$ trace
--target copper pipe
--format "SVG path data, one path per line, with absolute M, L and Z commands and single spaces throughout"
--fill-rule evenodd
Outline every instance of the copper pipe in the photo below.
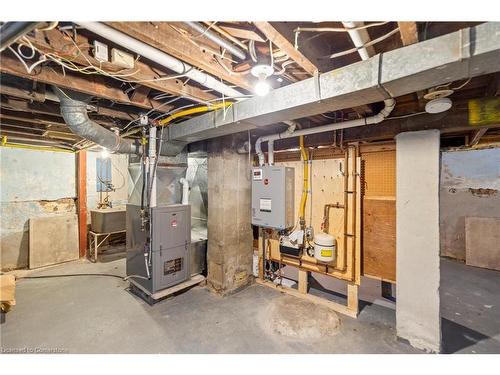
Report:
M 332 266 L 327 266 L 326 271 L 330 268 L 336 271 L 345 272 L 347 269 L 347 247 L 348 237 L 355 239 L 356 223 L 356 199 L 357 177 L 357 165 L 358 147 L 354 145 L 348 145 L 345 149 L 344 163 L 345 167 L 344 182 L 344 222 L 343 245 L 343 258 L 342 267 Z M 353 208 L 353 213 L 351 233 L 348 233 L 348 216 L 349 204 L 348 202 L 349 194 L 353 194 L 353 200 L 352 204 Z M 352 174 L 349 173 L 349 149 L 354 149 L 354 161 Z M 348 189 L 348 176 L 350 175 L 354 177 L 351 193 Z M 352 252 L 352 266 L 354 266 L 355 248 L 355 242 L 353 239 Z M 349 281 L 354 281 L 354 269 L 353 271 Z

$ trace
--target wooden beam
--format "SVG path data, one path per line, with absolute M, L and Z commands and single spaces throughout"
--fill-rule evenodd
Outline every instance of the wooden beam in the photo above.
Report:
M 478 144 L 481 138 L 488 130 L 488 128 L 481 128 L 472 132 L 471 137 L 470 136 L 471 141 L 469 142 L 469 146 L 474 146 Z
M 77 209 L 78 221 L 79 243 L 79 255 L 81 259 L 87 256 L 87 246 L 88 242 L 87 225 L 87 191 L 86 184 L 87 162 L 87 153 L 85 150 L 81 150 L 76 154 L 77 176 Z
M 400 34 L 403 45 L 404 46 L 410 45 L 418 42 L 418 31 L 416 22 L 398 22 L 398 26 L 400 31 Z
M 486 97 L 491 96 L 499 96 L 500 94 L 500 73 L 499 72 L 495 73 L 494 73 L 487 87 L 485 94 Z
M 298 273 L 298 289 L 300 293 L 307 294 L 308 292 L 308 281 L 310 273 L 310 272 L 299 268 Z
M 60 114 L 59 108 L 56 104 L 50 103 L 31 103 L 13 100 L 9 98 L 6 102 L 2 99 L 2 112 L 0 116 L 6 116 L 29 119 L 31 121 L 49 124 L 58 124 L 66 126 L 65 122 Z M 90 113 L 92 120 L 101 125 L 110 126 L 118 126 L 114 122 L 101 118 L 96 118 L 95 113 Z M 127 118 L 129 121 L 131 118 Z
M 220 25 L 220 29 L 226 32 L 235 37 L 242 39 L 253 40 L 259 42 L 265 42 L 265 40 L 257 33 L 253 30 L 248 28 L 241 25 Z
M 254 22 L 255 25 L 270 41 L 283 51 L 303 69 L 311 75 L 317 74 L 318 69 L 312 62 L 293 46 L 294 45 L 290 42 L 282 35 L 268 22 Z
M 0 87 L 1 93 L 14 98 L 26 99 L 31 101 L 29 102 L 16 100 L 14 99 L 7 100 L 8 104 L 13 106 L 20 110 L 28 112 L 45 113 L 51 115 L 55 115 L 59 116 L 60 111 L 57 103 L 55 102 L 49 101 L 45 99 L 45 94 L 38 91 L 34 91 L 32 92 L 9 85 L 2 84 Z M 90 109 L 89 114 L 95 113 L 99 115 L 106 116 L 118 119 L 129 121 L 138 117 L 140 109 L 131 112 L 129 108 L 113 108 L 98 106 L 93 106 L 94 109 Z M 161 109 L 166 111 L 174 107 L 167 105 Z
M 358 309 L 355 310 L 353 305 L 345 305 L 332 301 L 310 294 L 305 294 L 298 291 L 294 289 L 284 286 L 278 285 L 266 280 L 267 281 L 256 279 L 256 283 L 294 296 L 308 301 L 317 304 L 324 306 L 333 310 L 340 313 L 350 317 L 356 319 L 358 315 Z
M 150 93 L 151 89 L 150 87 L 142 85 L 138 85 L 133 92 L 131 96 L 131 100 L 135 103 L 144 103 L 147 101 L 149 93 Z
M 110 22 L 108 25 L 124 33 L 155 47 L 160 50 L 177 58 L 210 74 L 220 78 L 237 86 L 251 91 L 254 85 L 244 76 L 236 74 L 230 74 L 222 67 L 218 63 L 213 57 L 210 51 L 201 49 L 190 41 L 189 37 L 176 31 L 169 23 L 162 22 L 154 24 L 147 22 Z M 175 23 L 170 23 L 175 27 L 180 26 Z
M 124 104 L 137 106 L 146 109 L 151 109 L 151 106 L 136 103 L 132 103 L 128 96 L 120 89 L 112 87 L 104 80 L 102 76 L 92 75 L 84 75 L 66 71 L 65 75 L 59 73 L 51 67 L 43 66 L 37 67 L 32 74 L 28 74 L 21 62 L 9 53 L 4 52 L 1 56 L 2 62 L 0 66 L 0 72 L 19 77 L 60 87 L 64 89 L 68 89 L 99 97 Z
M 198 101 L 207 101 L 215 98 L 215 95 L 206 92 L 197 86 L 186 85 L 179 79 L 159 80 L 158 77 L 163 77 L 173 74 L 163 69 L 157 69 L 139 60 L 135 62 L 135 67 L 129 72 L 136 72 L 132 77 L 128 77 L 129 80 L 138 81 L 143 85 L 157 90 L 175 95 L 182 96 Z M 30 39 L 34 46 L 45 52 L 50 52 L 58 54 L 67 54 L 68 46 L 72 46 L 73 42 L 63 33 L 57 30 L 52 30 L 43 32 L 37 32 L 34 38 Z M 108 71 L 113 73 L 124 69 L 108 62 L 100 62 L 93 57 L 89 52 L 89 48 L 79 47 L 81 51 L 75 57 L 71 57 L 72 61 L 78 65 L 87 66 L 89 61 L 94 65 Z M 75 43 L 80 46 L 89 45 L 89 40 L 81 35 L 77 35 L 75 39 Z M 150 109 L 153 106 L 149 105 Z

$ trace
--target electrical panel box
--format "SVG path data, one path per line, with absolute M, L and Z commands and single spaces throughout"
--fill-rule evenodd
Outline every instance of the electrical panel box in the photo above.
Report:
M 294 168 L 281 166 L 262 166 L 253 168 L 252 173 L 252 224 L 258 226 L 281 230 L 293 227 L 295 222 L 294 217 Z
M 111 63 L 118 66 L 128 69 L 133 69 L 135 64 L 135 61 L 134 56 L 121 50 L 112 47 L 111 52 Z
M 108 46 L 105 44 L 101 42 L 94 40 L 93 44 L 94 46 L 94 55 L 95 59 L 101 62 L 107 62 L 109 61 L 108 54 Z

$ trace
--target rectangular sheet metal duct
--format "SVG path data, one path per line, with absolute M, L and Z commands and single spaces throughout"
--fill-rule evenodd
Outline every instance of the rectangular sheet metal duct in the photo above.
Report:
M 500 71 L 500 23 L 490 22 L 374 56 L 366 60 L 337 69 L 272 91 L 265 97 L 254 97 L 235 104 L 225 111 L 219 110 L 176 124 L 169 126 L 169 139 L 190 142 L 202 140 L 239 132 L 284 121 L 315 115 L 326 112 L 382 101 L 390 96 L 395 97 L 411 93 L 445 83 Z

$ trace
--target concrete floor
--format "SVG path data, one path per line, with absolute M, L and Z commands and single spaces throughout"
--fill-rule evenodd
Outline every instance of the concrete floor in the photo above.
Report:
M 150 306 L 127 291 L 128 283 L 110 277 L 74 277 L 18 281 L 16 297 L 17 305 L 5 317 L 5 322 L 0 325 L 1 345 L 3 349 L 22 348 L 54 348 L 71 353 L 420 353 L 415 349 L 395 339 L 395 307 L 389 303 L 362 302 L 362 310 L 357 320 L 340 315 L 340 328 L 336 335 L 315 339 L 302 340 L 282 337 L 267 330 L 264 311 L 283 294 L 265 287 L 253 285 L 234 295 L 223 298 L 208 292 L 204 287 L 196 287 L 184 293 Z M 467 267 L 460 263 L 442 260 L 442 278 L 443 337 L 447 351 L 486 353 L 500 353 L 500 289 L 500 273 Z M 49 268 L 35 274 L 42 275 L 69 273 L 110 273 L 122 275 L 124 271 L 124 259 L 116 259 L 103 263 L 74 262 Z M 365 280 L 360 295 L 365 301 L 371 298 L 365 287 L 371 283 Z

